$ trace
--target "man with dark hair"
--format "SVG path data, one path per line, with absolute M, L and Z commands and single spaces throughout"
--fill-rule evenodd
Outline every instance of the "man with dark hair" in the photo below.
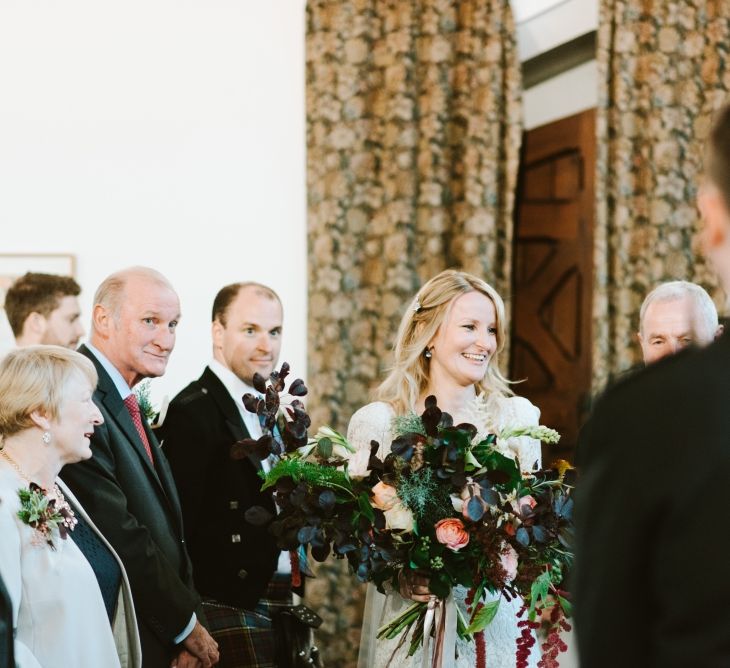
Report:
M 253 458 L 231 459 L 231 446 L 242 438 L 259 438 L 262 432 L 257 416 L 244 408 L 242 398 L 245 393 L 257 393 L 252 385 L 255 372 L 267 378 L 279 359 L 283 314 L 280 299 L 270 288 L 257 283 L 239 283 L 223 287 L 215 298 L 212 315 L 213 358 L 202 374 L 172 400 L 161 429 L 164 450 L 170 462 L 180 496 L 196 587 L 205 598 L 244 610 L 234 650 L 239 665 L 275 667 L 273 631 L 262 619 L 270 618 L 275 608 L 291 603 L 291 570 L 288 553 L 282 553 L 265 527 L 253 526 L 245 520 L 245 511 L 252 506 L 263 506 L 274 514 L 275 508 L 270 492 L 262 492 L 259 471 L 270 466 L 270 461 L 259 462 Z M 229 635 L 220 625 L 221 658 L 226 661 Z M 216 621 L 213 609 L 207 615 L 215 637 Z
M 726 333 L 704 349 L 686 350 L 649 365 L 646 370 L 616 385 L 603 396 L 581 434 L 577 460 L 581 471 L 576 498 L 576 559 L 573 583 L 575 619 L 581 664 L 593 668 L 637 667 L 685 668 L 691 666 L 714 668 L 730 666 L 730 580 L 727 576 L 730 547 L 730 523 L 724 510 L 730 481 L 730 334 Z M 730 290 L 730 106 L 721 111 L 711 135 L 708 178 L 697 197 L 703 220 L 702 240 L 705 254 L 713 265 L 727 294 Z
M 121 558 L 130 580 L 141 641 L 144 668 L 195 667 L 208 668 L 218 662 L 217 644 L 201 624 L 202 609 L 192 581 L 191 566 L 185 546 L 179 501 L 168 463 L 140 409 L 132 389 L 143 378 L 163 376 L 174 345 L 180 313 L 179 298 L 166 278 L 152 269 L 137 267 L 111 274 L 99 287 L 94 299 L 90 343 L 78 350 L 93 361 L 100 379 L 93 398 L 105 421 L 95 429 L 91 442 L 92 458 L 63 468 L 61 476 Z
M 6 294 L 4 307 L 18 347 L 39 344 L 50 344 L 75 349 L 84 333 L 80 318 L 80 309 L 77 298 L 80 293 L 80 287 L 74 279 L 68 276 L 28 272 L 13 283 Z

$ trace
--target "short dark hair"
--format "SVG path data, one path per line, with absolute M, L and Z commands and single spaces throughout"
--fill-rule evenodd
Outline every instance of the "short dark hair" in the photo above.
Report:
M 17 337 L 21 335 L 25 322 L 30 314 L 36 312 L 46 317 L 59 307 L 61 298 L 68 296 L 77 297 L 81 291 L 79 284 L 71 277 L 44 273 L 28 272 L 13 283 L 6 293 L 4 306 L 13 334 Z
M 226 317 L 228 308 L 238 295 L 241 290 L 250 287 L 255 288 L 255 292 L 260 295 L 278 301 L 281 305 L 281 300 L 275 291 L 267 286 L 256 282 L 249 281 L 236 283 L 225 286 L 218 292 L 214 300 L 212 311 L 212 322 L 219 321 L 225 328 L 226 324 Z
M 710 177 L 723 196 L 726 204 L 730 207 L 730 103 L 721 109 L 715 119 L 710 137 L 710 147 L 708 172 Z

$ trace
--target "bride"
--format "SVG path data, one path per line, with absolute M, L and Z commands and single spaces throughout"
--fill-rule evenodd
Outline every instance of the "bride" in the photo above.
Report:
M 484 281 L 467 273 L 447 269 L 423 285 L 402 319 L 396 341 L 392 371 L 375 392 L 377 400 L 354 413 L 348 428 L 348 441 L 358 448 L 369 448 L 371 439 L 381 444 L 378 456 L 382 458 L 389 452 L 392 439 L 391 425 L 394 415 L 423 412 L 426 396 L 435 395 L 440 409 L 452 415 L 455 424 L 471 422 L 483 433 L 510 425 L 538 425 L 539 410 L 526 399 L 514 396 L 498 368 L 498 356 L 505 343 L 504 303 L 496 291 Z M 359 668 L 409 667 L 422 664 L 422 648 L 408 658 L 408 641 L 399 645 L 399 638 L 376 640 L 378 628 L 401 613 L 414 601 L 429 601 L 428 578 L 407 570 L 401 577 L 400 593 L 393 591 L 384 596 L 371 584 L 368 589 L 359 658 Z M 513 668 L 516 662 L 517 612 L 522 604 L 521 600 L 502 600 L 494 619 L 484 632 L 487 668 Z M 447 643 L 444 650 L 444 666 L 473 667 L 477 664 L 475 643 L 456 638 L 456 628 L 446 629 Z M 506 455 L 517 458 L 523 471 L 531 470 L 540 463 L 540 441 L 518 436 L 501 445 Z M 466 612 L 466 589 L 457 586 L 445 606 L 457 605 Z M 536 666 L 540 651 L 535 643 L 528 666 Z M 455 616 L 447 611 L 447 617 L 455 628 Z

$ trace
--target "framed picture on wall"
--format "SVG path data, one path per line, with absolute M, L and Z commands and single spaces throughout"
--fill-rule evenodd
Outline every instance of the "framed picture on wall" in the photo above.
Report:
M 68 254 L 0 254 L 0 306 L 4 305 L 5 293 L 9 287 L 17 278 L 30 271 L 35 272 L 65 275 L 74 277 L 76 270 L 76 259 L 74 255 Z

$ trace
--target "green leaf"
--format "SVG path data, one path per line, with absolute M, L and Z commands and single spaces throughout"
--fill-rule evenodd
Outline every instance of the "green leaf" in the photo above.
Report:
M 530 620 L 533 620 L 535 616 L 535 607 L 539 601 L 543 599 L 547 596 L 551 582 L 551 576 L 549 571 L 545 571 L 531 584 L 530 607 L 528 615 Z
M 372 524 L 375 518 L 373 508 L 370 502 L 367 492 L 362 492 L 358 498 L 358 504 L 361 512 Z
M 470 635 L 478 632 L 482 630 L 491 623 L 495 616 L 499 607 L 501 598 L 486 604 L 474 615 L 469 626 L 466 630 L 466 634 Z
M 332 440 L 328 437 L 324 437 L 319 440 L 317 446 L 318 451 L 321 456 L 326 459 L 330 458 L 332 454 L 333 448 Z
M 472 600 L 476 602 L 480 601 L 484 592 L 486 585 L 486 580 L 481 580 L 478 584 L 475 590 L 473 595 Z M 469 620 L 472 621 L 474 620 Z
M 481 443 L 474 447 L 472 451 L 482 466 L 486 468 L 491 474 L 489 477 L 493 482 L 502 486 L 507 489 L 516 489 L 521 481 L 521 473 L 518 464 L 513 460 L 494 450 L 489 446 Z M 497 471 L 500 475 L 494 475 Z
M 567 618 L 568 617 L 572 617 L 572 604 L 568 600 L 561 596 L 558 596 L 558 599 L 563 610 Z
M 470 635 L 467 634 L 467 629 L 468 625 L 464 617 L 464 614 L 459 606 L 455 606 L 456 610 L 457 622 L 457 636 L 462 639 L 466 639 L 470 641 L 472 639 Z
M 465 456 L 465 463 L 477 469 L 481 468 L 481 465 L 474 455 L 471 450 L 467 450 Z

